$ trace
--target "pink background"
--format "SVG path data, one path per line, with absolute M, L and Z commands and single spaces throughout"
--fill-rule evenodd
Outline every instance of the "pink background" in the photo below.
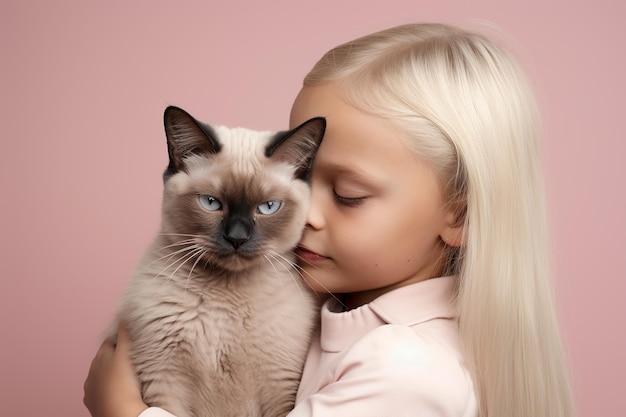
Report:
M 113 2 L 57 1 L 23 2 L 2 0 L 0 12 L 0 120 L 2 152 L 0 167 L 1 289 L 0 416 L 87 416 L 82 404 L 82 385 L 90 362 L 132 268 L 158 227 L 162 172 L 167 160 L 161 117 L 165 105 L 178 104 L 208 122 L 272 129 L 286 128 L 292 99 L 297 94 L 302 76 L 326 49 L 358 35 L 405 22 L 432 20 L 475 26 L 477 21 L 490 21 L 506 34 L 502 39 L 516 51 L 536 86 L 545 121 L 545 157 L 554 243 L 558 312 L 562 320 L 579 416 L 626 416 L 626 375 L 625 176 L 625 24 L 626 8 L 621 0 L 586 1 L 521 1 L 504 5 L 499 1 L 340 1 L 336 0 L 240 2 Z

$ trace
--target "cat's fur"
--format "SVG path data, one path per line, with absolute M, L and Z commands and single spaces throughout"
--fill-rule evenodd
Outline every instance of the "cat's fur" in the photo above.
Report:
M 197 121 L 182 109 L 167 107 L 164 117 L 170 162 L 165 172 L 161 230 L 139 265 L 122 300 L 114 326 L 122 319 L 128 328 L 132 346 L 131 357 L 142 384 L 144 401 L 151 406 L 159 406 L 181 417 L 212 417 L 283 416 L 292 409 L 316 313 L 315 303 L 309 290 L 301 286 L 292 249 L 301 237 L 309 202 L 308 170 L 324 133 L 325 119 L 315 118 L 288 132 L 270 133 L 238 128 L 213 127 Z M 266 202 L 280 202 L 279 210 L 270 215 L 276 205 Z

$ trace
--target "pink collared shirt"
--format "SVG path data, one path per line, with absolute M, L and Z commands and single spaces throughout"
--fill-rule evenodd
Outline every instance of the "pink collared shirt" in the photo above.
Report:
M 321 313 L 321 330 L 314 338 L 309 351 L 297 396 L 295 408 L 287 417 L 402 417 L 406 416 L 433 417 L 473 417 L 477 415 L 477 406 L 472 380 L 461 353 L 458 329 L 452 295 L 455 277 L 441 277 L 427 280 L 388 292 L 370 303 L 349 311 L 341 312 L 336 301 L 331 298 L 323 305 Z M 142 413 L 139 417 L 171 417 L 172 415 L 156 408 L 150 408 Z

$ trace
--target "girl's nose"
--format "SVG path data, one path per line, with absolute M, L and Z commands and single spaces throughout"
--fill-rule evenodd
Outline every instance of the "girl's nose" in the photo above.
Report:
M 307 216 L 306 222 L 306 226 L 312 229 L 319 229 L 323 228 L 324 223 L 324 219 L 322 207 L 322 203 L 321 196 L 319 188 L 312 185 L 311 192 L 310 204 Z

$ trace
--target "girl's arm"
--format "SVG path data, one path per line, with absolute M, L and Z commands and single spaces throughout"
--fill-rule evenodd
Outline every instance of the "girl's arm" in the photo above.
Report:
M 128 337 L 125 327 L 119 326 L 117 346 L 110 339 L 103 342 L 91 364 L 88 376 L 84 384 L 84 403 L 93 417 L 136 417 L 149 407 L 142 401 L 140 385 L 129 357 L 129 348 Z M 154 417 L 159 415 L 154 413 Z

